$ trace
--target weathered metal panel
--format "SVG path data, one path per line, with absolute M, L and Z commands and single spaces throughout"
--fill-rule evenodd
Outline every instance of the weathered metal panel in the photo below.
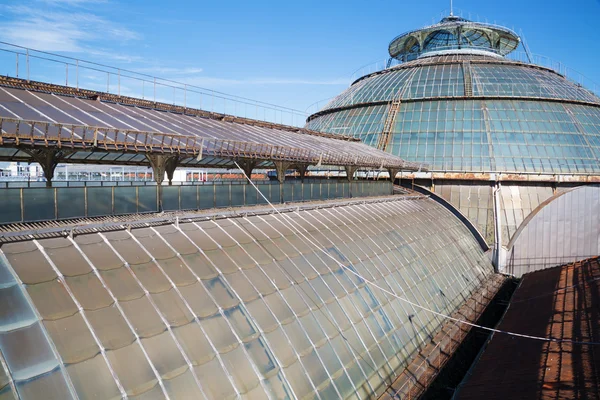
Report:
M 600 254 L 600 186 L 594 185 L 587 185 L 557 194 L 543 203 L 527 217 L 517 231 L 508 245 L 508 254 L 504 271 L 519 276 L 525 273 L 561 265 L 591 257 Z

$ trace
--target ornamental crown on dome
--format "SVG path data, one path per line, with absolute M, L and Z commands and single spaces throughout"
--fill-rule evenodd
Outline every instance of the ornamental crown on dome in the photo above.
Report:
M 451 15 L 442 19 L 439 23 L 406 33 L 395 38 L 389 45 L 389 55 L 401 61 L 409 61 L 420 57 L 444 54 L 468 53 L 475 54 L 485 54 L 497 56 L 504 56 L 517 48 L 520 42 L 520 37 L 514 32 L 507 28 L 490 24 L 475 22 L 456 16 Z

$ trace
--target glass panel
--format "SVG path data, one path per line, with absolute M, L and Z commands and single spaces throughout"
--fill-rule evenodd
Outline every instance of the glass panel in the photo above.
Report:
M 127 324 L 125 320 L 119 311 L 114 305 L 100 310 L 86 312 L 86 315 L 96 335 L 105 349 L 114 350 L 131 344 L 135 340 L 135 336 Z
M 232 397 L 235 395 L 235 391 L 228 378 L 227 374 L 223 369 L 215 357 L 213 360 L 205 364 L 195 367 L 197 375 L 202 377 L 202 382 L 204 383 L 203 388 L 205 392 L 210 398 L 221 399 Z
M 43 375 L 35 379 L 17 383 L 17 390 L 22 400 L 43 398 L 52 399 L 68 399 L 73 398 L 62 373 L 57 369 L 51 373 Z
M 169 379 L 182 373 L 188 367 L 182 355 L 169 332 L 163 332 L 162 334 L 149 338 L 142 339 L 142 343 L 152 363 L 163 379 Z
M 96 234 L 92 234 L 88 235 L 81 235 L 75 236 L 75 241 L 97 269 L 102 270 L 108 270 L 120 267 L 124 264 L 113 251 L 108 246 L 103 240 L 101 236 Z
M 27 290 L 34 304 L 43 318 L 52 320 L 72 315 L 77 312 L 77 308 L 71 297 L 60 282 L 57 280 L 48 282 L 27 286 Z
M 215 357 L 215 352 L 211 347 L 204 333 L 201 329 L 201 326 L 194 322 L 174 329 L 172 330 L 181 346 L 193 365 L 202 365 Z
M 109 306 L 113 301 L 106 289 L 94 273 L 90 273 L 88 274 L 66 278 L 66 282 L 75 297 L 84 309 L 89 310 L 93 310 Z
M 10 264 L 17 274 L 22 282 L 26 284 L 33 284 L 47 281 L 58 278 L 42 254 L 38 250 L 33 242 L 20 242 L 18 243 L 10 243 L 2 245 L 2 250 L 5 254 Z
M 223 362 L 228 372 L 233 378 L 236 388 L 242 393 L 246 393 L 255 388 L 259 383 L 258 377 L 254 371 L 250 362 L 243 350 L 243 346 L 239 346 L 233 350 L 222 355 Z
M 80 217 L 85 217 L 85 188 L 57 188 L 57 200 L 58 218 L 60 219 Z
M 21 193 L 19 189 L 4 189 L 0 191 L 0 204 L 4 205 L 0 209 L 0 223 L 20 222 L 21 218 Z
M 198 253 L 187 254 L 182 256 L 186 263 L 199 278 L 204 279 L 209 279 L 214 277 L 218 275 L 217 270 L 203 254 L 198 252 Z
M 164 226 L 159 226 L 155 228 L 159 233 L 178 253 L 183 254 L 190 254 L 194 253 L 198 251 L 197 249 L 184 235 L 171 225 Z
M 168 280 L 158 267 L 155 262 L 152 261 L 147 263 L 132 265 L 131 268 L 145 289 L 152 293 L 157 293 L 169 290 L 172 286 Z
M 69 364 L 84 361 L 98 354 L 100 351 L 80 313 L 74 315 L 57 321 L 44 321 L 44 325 L 64 363 Z
M 81 398 L 89 398 L 93 397 L 102 398 L 114 398 L 121 397 L 119 390 L 105 361 L 101 354 L 86 361 L 80 363 L 67 366 L 67 371 L 73 383 L 77 395 Z
M 215 314 L 218 310 L 218 308 L 208 294 L 202 283 L 199 282 L 194 284 L 180 288 L 180 291 L 192 309 L 195 315 L 201 318 Z
M 107 352 L 107 356 L 112 367 L 128 395 L 137 395 L 149 391 L 159 383 L 151 368 L 138 343 L 134 343 L 118 350 Z
M 217 315 L 203 319 L 200 321 L 209 338 L 219 352 L 223 353 L 224 352 L 229 351 L 234 347 L 238 345 L 238 342 L 226 321 L 219 313 Z
M 175 399 L 199 399 L 204 397 L 197 384 L 191 371 L 189 370 L 184 373 L 176 377 L 164 382 L 166 390 L 170 398 Z M 200 377 L 201 380 L 204 377 Z
M 157 307 L 164 317 L 168 322 L 170 326 L 179 326 L 187 323 L 193 320 L 194 316 L 190 312 L 175 289 L 172 289 L 163 293 L 152 294 L 152 297 Z
M 166 326 L 164 325 L 156 311 L 146 296 L 144 296 L 136 300 L 126 301 L 121 302 L 121 306 L 127 318 L 133 326 L 137 334 L 141 337 L 148 337 L 153 336 L 166 330 Z
M 2 288 L 0 282 L 0 304 L 3 304 L 0 308 L 0 332 L 6 332 L 21 327 L 30 325 L 37 320 L 37 317 L 31 308 L 19 286 L 15 284 L 11 286 Z
M 25 221 L 51 220 L 55 219 L 54 198 L 54 189 L 43 188 L 37 189 L 30 188 L 24 189 L 23 200 L 23 217 Z
M 149 255 L 143 251 L 135 241 L 134 241 L 126 231 L 124 232 L 108 232 L 104 234 L 110 242 L 111 244 L 124 260 L 131 265 L 147 263 L 151 260 Z
M 178 286 L 184 286 L 192 284 L 197 281 L 197 279 L 186 265 L 183 260 L 178 257 L 168 258 L 170 259 L 159 260 L 158 262 L 160 266 L 165 272 L 172 281 Z
M 120 268 L 99 272 L 111 293 L 120 301 L 137 299 L 144 295 L 142 288 L 138 284 L 128 268 L 122 267 Z
M 0 333 L 0 348 L 14 380 L 25 380 L 50 371 L 57 367 L 58 363 L 39 324 L 35 323 L 33 325 L 8 332 L 4 332 Z

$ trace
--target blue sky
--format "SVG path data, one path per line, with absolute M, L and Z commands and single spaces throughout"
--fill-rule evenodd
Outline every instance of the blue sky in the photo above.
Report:
M 349 85 L 353 72 L 363 65 L 386 60 L 388 42 L 400 33 L 438 21 L 449 9 L 449 3 L 444 1 L 306 1 L 296 2 L 274 1 L 178 1 L 174 2 L 102 0 L 2 0 L 0 7 L 0 40 L 25 46 L 134 70 L 301 110 L 315 102 L 335 96 Z M 600 15 L 600 0 L 586 0 L 573 2 L 506 0 L 495 2 L 457 0 L 454 4 L 456 13 L 472 19 L 498 23 L 522 32 L 532 52 L 560 61 L 600 84 L 597 26 Z M 32 62 L 31 69 L 42 79 L 58 81 L 64 70 L 44 70 L 43 65 Z M 3 52 L 0 56 L 0 73 L 14 75 L 15 57 Z M 100 78 L 89 75 L 89 85 L 105 85 Z

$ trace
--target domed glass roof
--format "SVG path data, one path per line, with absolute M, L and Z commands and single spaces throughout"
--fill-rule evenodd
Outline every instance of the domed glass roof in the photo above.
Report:
M 428 163 L 431 171 L 456 172 L 482 172 L 600 174 L 600 97 L 549 68 L 509 60 L 499 56 L 466 54 L 457 50 L 454 54 L 435 55 L 417 59 L 362 77 L 320 111 L 308 118 L 307 128 L 358 137 L 368 144 L 411 161 Z M 436 38 L 443 40 L 443 35 L 439 32 Z

